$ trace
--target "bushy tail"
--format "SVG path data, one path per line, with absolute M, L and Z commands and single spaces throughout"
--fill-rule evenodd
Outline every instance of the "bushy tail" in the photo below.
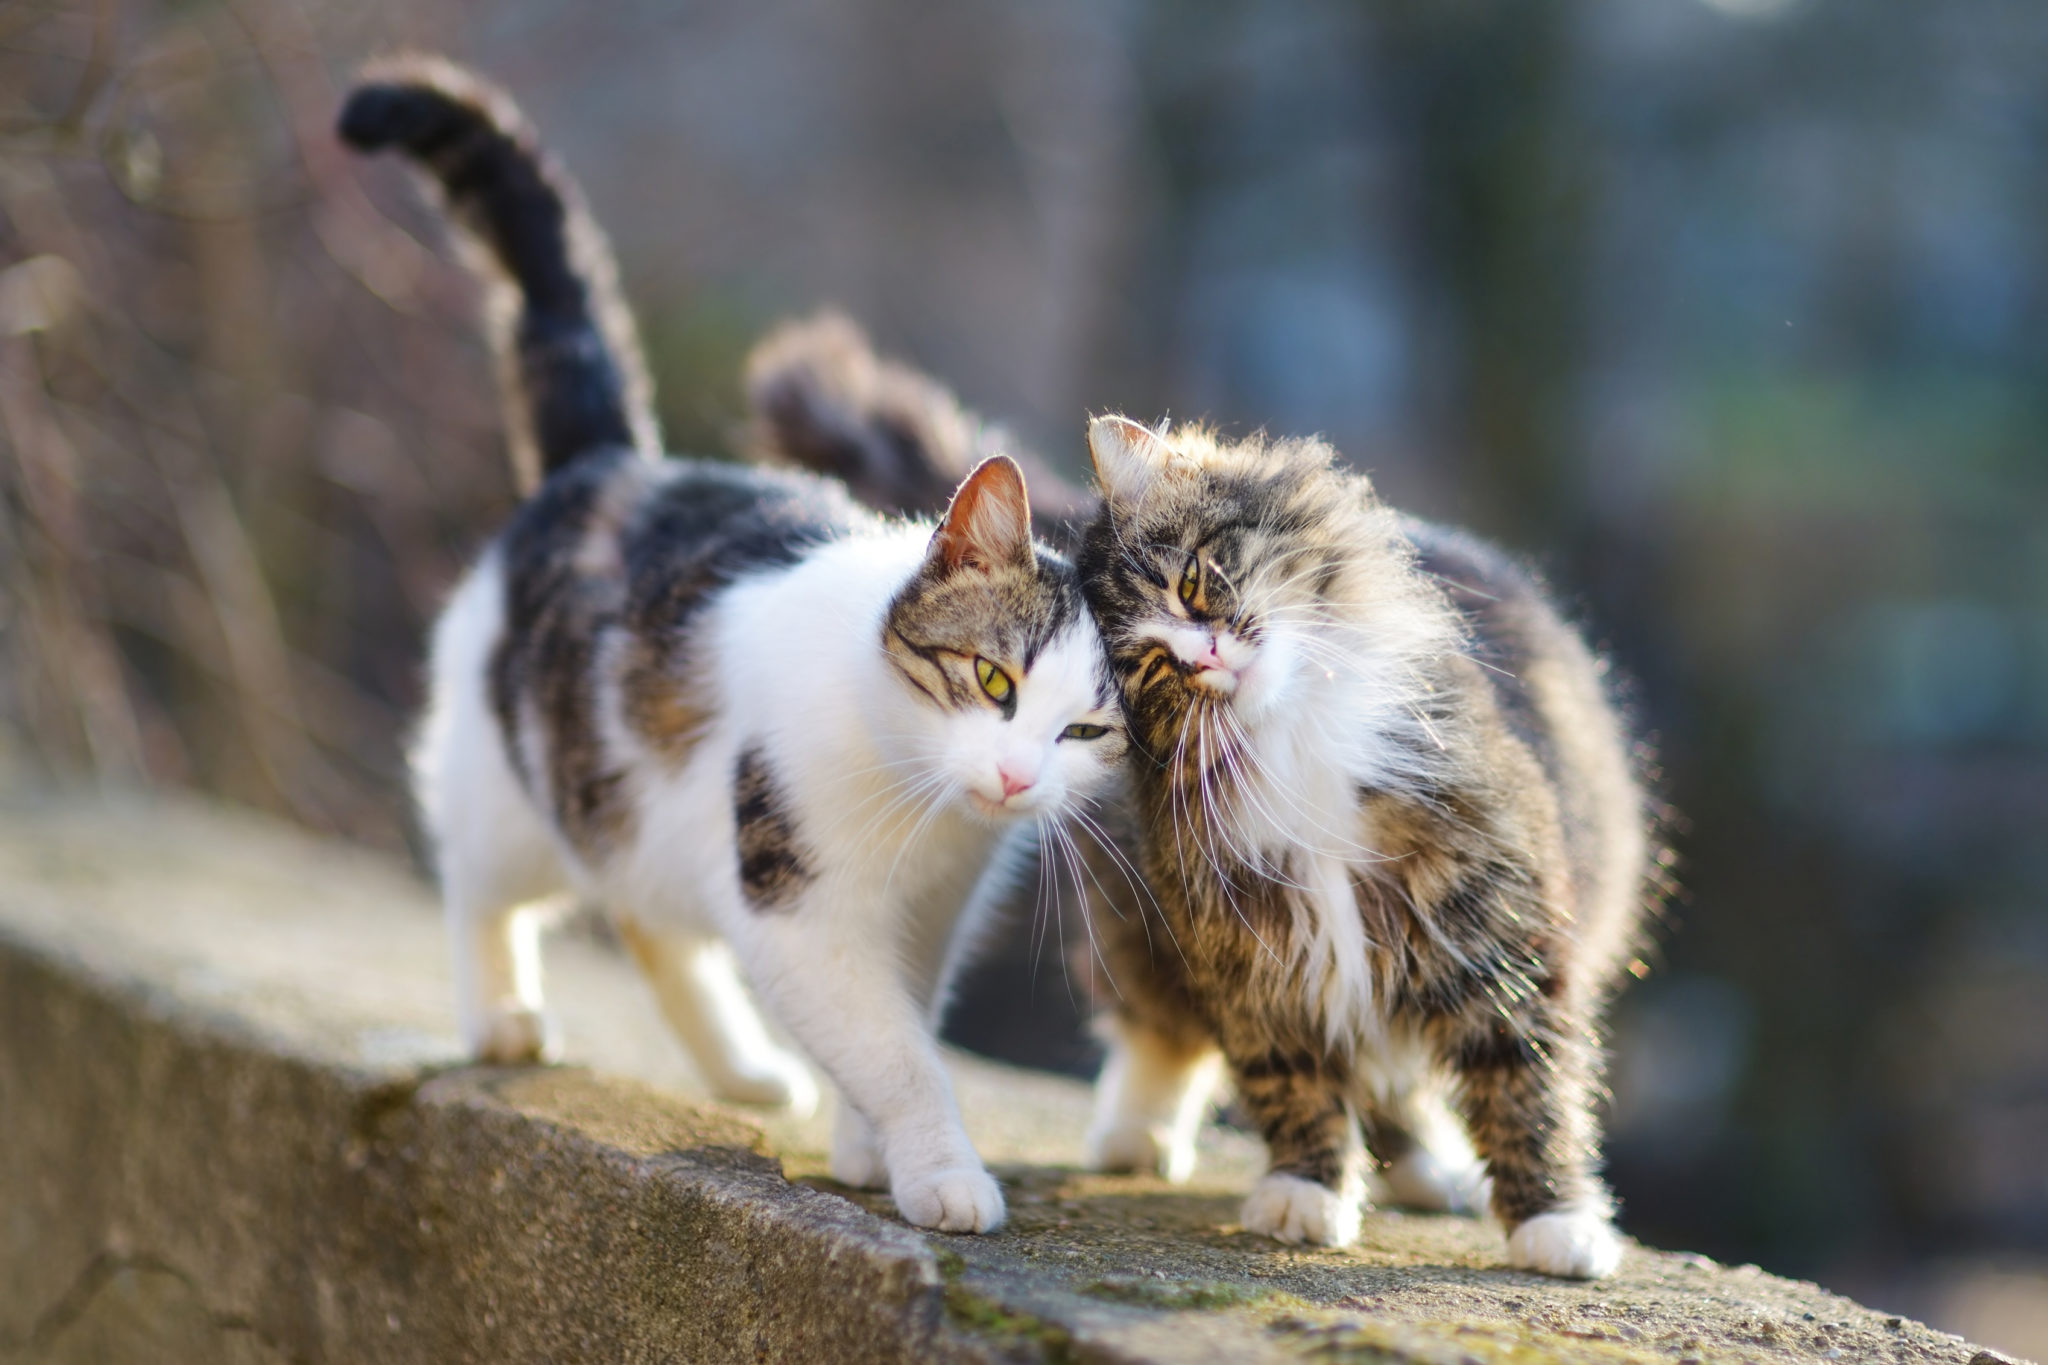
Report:
M 843 315 L 829 312 L 782 326 L 756 346 L 746 365 L 749 455 L 757 460 L 793 464 L 842 479 L 863 502 L 887 511 L 940 514 L 965 475 L 987 457 L 1003 453 L 1015 458 L 1026 471 L 1034 518 L 1057 542 L 1062 525 L 1087 514 L 1091 499 L 999 428 L 985 425 L 935 379 L 875 353 L 864 333 Z
M 397 148 L 432 172 L 445 191 L 450 212 L 483 249 L 480 274 L 499 283 L 490 318 L 509 406 L 511 437 L 523 465 L 545 475 L 596 449 L 629 445 L 652 454 L 660 449 L 648 382 L 634 326 L 618 294 L 616 268 L 608 245 L 575 184 L 540 148 L 534 132 L 506 94 L 460 67 L 437 58 L 409 57 L 374 64 L 343 106 L 337 131 L 348 144 L 365 153 Z

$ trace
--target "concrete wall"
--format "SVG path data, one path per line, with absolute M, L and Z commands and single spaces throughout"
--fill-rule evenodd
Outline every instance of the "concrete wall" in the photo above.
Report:
M 990 1239 L 923 1235 L 897 1222 L 886 1198 L 841 1190 L 822 1177 L 823 1121 L 760 1120 L 702 1100 L 622 961 L 592 941 L 556 944 L 550 985 L 582 1065 L 516 1071 L 460 1067 L 446 1017 L 445 955 L 426 893 L 387 865 L 248 817 L 166 800 L 0 797 L 0 1362 L 1125 1360 L 1785 1360 L 1990 1361 L 1965 1342 L 1749 1268 L 1633 1248 L 1621 1276 L 1592 1287 L 1504 1271 L 1498 1229 L 1465 1219 L 1373 1213 L 1360 1247 L 1342 1252 L 1283 1249 L 1235 1226 L 1235 1203 L 1257 1167 L 1253 1146 L 1220 1130 L 1205 1138 L 1205 1170 L 1189 1188 L 1074 1169 L 1086 1095 L 1078 1085 L 958 1059 L 963 1109 L 1012 1200 L 1012 1226 Z

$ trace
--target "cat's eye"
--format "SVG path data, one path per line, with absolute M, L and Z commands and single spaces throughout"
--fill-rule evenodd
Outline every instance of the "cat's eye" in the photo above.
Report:
M 1061 739 L 1092 740 L 1100 738 L 1107 733 L 1107 726 L 1087 723 L 1078 723 L 1067 726 L 1061 733 Z
M 1004 703 L 1010 699 L 1014 690 L 1014 686 L 1008 674 L 996 665 L 984 658 L 976 657 L 975 670 L 978 681 L 984 692 L 995 702 Z
M 1200 585 L 1200 571 L 1198 559 L 1194 555 L 1190 555 L 1180 577 L 1177 590 L 1180 601 L 1185 605 L 1193 605 Z

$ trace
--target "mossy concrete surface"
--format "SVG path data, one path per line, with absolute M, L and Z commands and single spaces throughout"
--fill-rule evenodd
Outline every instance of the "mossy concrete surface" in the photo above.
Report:
M 1076 1169 L 1087 1094 L 1074 1083 L 959 1057 L 954 1065 L 971 1131 L 1008 1189 L 1011 1224 L 992 1238 L 927 1235 L 898 1223 L 886 1198 L 838 1189 L 823 1174 L 824 1121 L 765 1118 L 707 1102 L 625 962 L 594 939 L 568 936 L 550 946 L 550 984 L 573 1064 L 525 1071 L 463 1067 L 452 1035 L 445 946 L 426 890 L 388 864 L 249 816 L 169 798 L 0 796 L 0 1361 L 300 1362 L 961 1360 L 1322 1362 L 1995 1361 L 1962 1341 L 1799 1284 L 1693 1257 L 1633 1249 L 1620 1276 L 1590 1287 L 1505 1271 L 1499 1230 L 1467 1219 L 1374 1213 L 1357 1249 L 1292 1251 L 1243 1232 L 1234 1220 L 1258 1154 L 1242 1137 L 1212 1130 L 1194 1185 L 1094 1176 Z

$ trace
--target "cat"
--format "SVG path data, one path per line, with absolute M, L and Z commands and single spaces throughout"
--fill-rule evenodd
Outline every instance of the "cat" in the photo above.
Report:
M 1321 441 L 1224 440 L 1198 425 L 1156 430 L 1108 415 L 1089 423 L 1088 441 L 1103 499 L 1076 561 L 1122 690 L 1145 870 L 1173 947 L 1160 953 L 1132 926 L 1112 919 L 1097 928 L 1121 991 L 1101 1098 L 1105 1144 L 1134 1153 L 1208 1081 L 1219 1051 L 1271 1163 L 1243 1209 L 1245 1227 L 1289 1241 L 1342 1245 L 1358 1233 L 1367 1141 L 1397 1170 L 1454 1101 L 1481 1158 L 1514 1267 L 1594 1279 L 1612 1272 L 1622 1253 L 1598 1170 L 1599 1017 L 1640 932 L 1650 868 L 1648 807 L 1597 660 L 1526 575 L 1476 539 L 1399 517 Z
M 1287 1240 L 1340 1244 L 1355 1237 L 1369 1179 L 1393 1202 L 1438 1210 L 1490 1204 L 1508 1230 L 1511 1263 L 1564 1276 L 1600 1277 L 1619 1261 L 1608 1196 L 1597 1179 L 1598 1019 L 1650 902 L 1649 810 L 1597 661 L 1524 571 L 1472 537 L 1395 515 L 1319 441 L 1228 443 L 1197 427 L 1161 432 L 1108 416 L 1090 423 L 1089 442 L 1104 500 L 1081 514 L 1083 580 L 1118 671 L 1134 750 L 1132 830 L 1121 854 L 1143 865 L 1151 894 L 1135 909 L 1089 889 L 1094 939 L 1115 1004 L 1099 1021 L 1109 1043 L 1089 1145 L 1092 1165 L 1189 1177 L 1209 1099 L 1226 1070 L 1269 1148 L 1272 1167 L 1243 1210 L 1246 1227 Z M 754 358 L 757 448 L 800 465 L 828 459 L 866 497 L 885 448 L 890 488 L 931 490 L 961 455 L 939 441 L 951 428 L 890 415 L 891 445 L 861 434 L 868 393 L 845 349 L 795 330 Z
M 711 1087 L 727 1098 L 808 1109 L 817 1093 L 804 1066 L 772 1043 L 740 976 L 841 1092 L 830 1169 L 848 1185 L 886 1185 L 909 1223 L 950 1231 L 990 1232 L 1004 1220 L 1003 1197 L 966 1136 L 934 1035 L 945 997 L 1034 821 L 1056 821 L 1116 776 L 1125 746 L 1112 683 L 1070 563 L 1033 540 L 1025 480 L 1016 463 L 993 453 L 965 476 L 940 523 L 885 519 L 856 505 L 839 484 L 812 475 L 661 457 L 633 332 L 604 242 L 573 184 L 539 152 L 532 132 L 504 94 L 445 62 L 414 58 L 371 68 L 342 111 L 340 134 L 359 151 L 400 150 L 434 174 L 498 290 L 492 309 L 516 434 L 531 445 L 541 482 L 456 590 L 433 634 L 430 701 L 416 754 L 418 800 L 444 890 L 464 1040 L 483 1062 L 528 1062 L 550 1050 L 542 1000 L 537 904 L 569 891 L 602 904 Z

